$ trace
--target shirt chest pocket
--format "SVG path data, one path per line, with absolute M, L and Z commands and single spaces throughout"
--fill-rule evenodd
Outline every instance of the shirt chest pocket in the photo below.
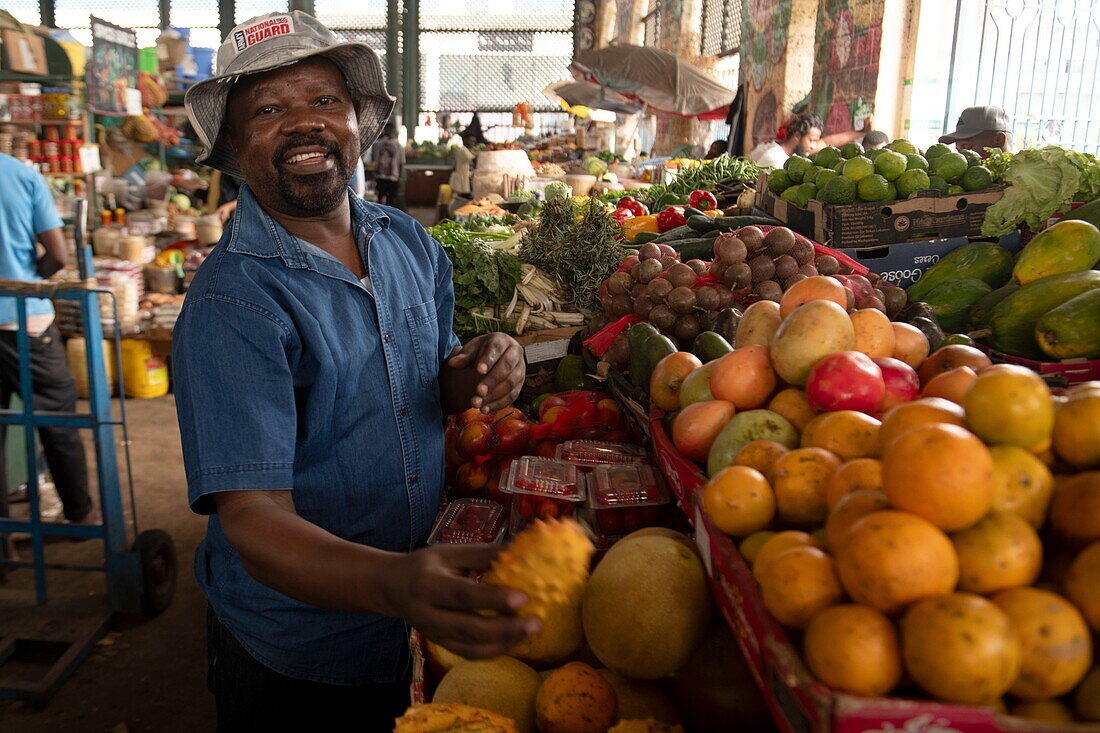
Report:
M 433 389 L 437 387 L 439 368 L 439 330 L 435 303 L 433 299 L 424 303 L 407 307 L 404 309 L 407 326 L 412 340 L 420 386 L 427 389 Z

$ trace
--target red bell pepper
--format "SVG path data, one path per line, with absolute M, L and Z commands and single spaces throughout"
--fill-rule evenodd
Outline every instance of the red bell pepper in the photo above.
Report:
M 691 193 L 689 197 L 689 206 L 702 211 L 718 209 L 717 200 L 714 194 L 708 191 L 696 190 Z
M 643 216 L 649 214 L 648 208 L 643 204 L 632 197 L 626 196 L 619 200 L 617 207 L 620 209 L 625 209 L 633 213 L 633 216 Z
M 625 223 L 626 221 L 635 217 L 636 216 L 632 211 L 621 207 L 614 210 L 610 213 L 611 218 L 621 225 Z
M 686 218 L 684 213 L 685 207 L 681 206 L 671 206 L 658 214 L 657 217 L 658 228 L 660 232 L 664 232 L 686 224 Z

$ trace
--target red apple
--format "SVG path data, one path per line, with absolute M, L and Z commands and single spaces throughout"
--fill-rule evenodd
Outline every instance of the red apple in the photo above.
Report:
M 920 390 L 920 380 L 917 372 L 903 361 L 890 357 L 872 359 L 880 367 L 885 384 L 885 395 L 879 409 L 881 413 L 896 405 L 914 400 L 918 397 Z
M 457 440 L 457 452 L 462 458 L 471 459 L 477 456 L 488 455 L 494 430 L 485 422 L 470 422 L 460 430 Z
M 456 473 L 454 493 L 457 497 L 464 497 L 473 498 L 482 494 L 491 477 L 490 466 L 485 463 L 468 462 L 459 467 Z
M 563 406 L 566 401 L 561 395 L 553 395 L 543 400 L 539 407 L 538 416 L 540 422 L 547 422 L 544 417 L 547 411 L 553 408 Z
M 526 417 L 521 410 L 513 406 L 509 406 L 493 413 L 490 417 L 490 422 L 495 424 L 507 419 L 512 418 L 522 420 L 526 420 Z
M 492 419 L 491 415 L 482 413 L 479 408 L 471 407 L 457 416 L 459 426 L 462 427 L 474 422 L 483 423 L 487 423 Z
M 810 372 L 806 387 L 809 403 L 815 409 L 825 411 L 854 410 L 870 414 L 877 412 L 885 394 L 885 385 L 881 369 L 865 354 L 855 351 L 845 351 L 831 354 L 820 360 Z
M 507 418 L 497 423 L 493 429 L 494 436 L 491 442 L 491 449 L 494 454 L 515 454 L 523 452 L 529 445 L 531 430 L 530 424 L 524 419 Z

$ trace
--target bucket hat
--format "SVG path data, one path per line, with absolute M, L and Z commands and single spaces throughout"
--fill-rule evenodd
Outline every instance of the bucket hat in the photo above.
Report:
M 342 43 L 330 30 L 309 14 L 296 10 L 288 13 L 272 13 L 255 17 L 235 27 L 218 49 L 215 76 L 190 87 L 185 96 L 185 105 L 188 116 L 203 145 L 203 152 L 195 160 L 239 178 L 244 178 L 230 146 L 221 134 L 230 90 L 240 77 L 291 65 L 309 58 L 320 56 L 333 62 L 342 72 L 357 114 L 362 152 L 377 138 L 393 109 L 395 100 L 386 90 L 381 64 L 375 51 L 368 45 L 354 42 Z

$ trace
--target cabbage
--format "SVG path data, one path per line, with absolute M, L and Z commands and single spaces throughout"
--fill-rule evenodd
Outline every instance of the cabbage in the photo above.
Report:
M 1074 201 L 1090 201 L 1100 196 L 1100 162 L 1094 156 L 1053 146 L 1040 149 L 1025 150 L 1012 157 L 1004 166 L 1002 177 L 1008 185 L 1002 198 L 987 209 L 981 232 L 985 236 L 1001 236 L 1009 233 L 1023 223 L 1036 232 L 1042 229 L 1053 214 L 1067 212 Z
M 608 163 L 595 157 L 590 156 L 585 158 L 582 162 L 582 167 L 588 174 L 596 176 L 597 178 L 601 176 L 608 170 Z
M 509 203 L 531 203 L 537 200 L 535 193 L 533 191 L 525 190 L 517 190 L 510 195 L 508 199 Z
M 562 181 L 555 181 L 546 185 L 544 192 L 544 196 L 546 200 L 550 200 L 560 198 L 570 198 L 573 194 L 572 187 Z

